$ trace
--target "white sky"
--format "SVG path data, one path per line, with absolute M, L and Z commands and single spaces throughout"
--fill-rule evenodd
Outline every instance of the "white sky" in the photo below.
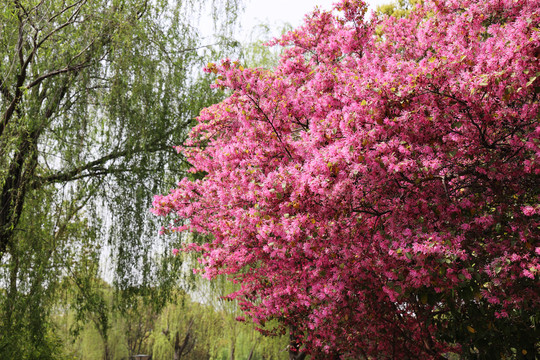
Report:
M 294 27 L 301 25 L 304 15 L 310 12 L 317 6 L 324 10 L 329 10 L 337 0 L 246 0 L 246 6 L 245 11 L 241 16 L 240 23 L 244 31 L 249 31 L 257 25 L 264 23 L 269 25 L 276 29 L 275 35 L 279 35 L 279 31 L 287 22 Z M 393 0 L 365 0 L 368 4 L 371 10 L 375 10 L 376 6 L 393 2 Z

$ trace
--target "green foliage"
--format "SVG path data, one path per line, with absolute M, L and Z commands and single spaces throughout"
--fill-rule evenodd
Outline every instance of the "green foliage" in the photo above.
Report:
M 221 304 L 221 308 L 214 303 L 210 304 L 202 304 L 194 301 L 187 295 L 182 295 L 177 302 L 169 305 L 160 317 L 153 333 L 167 334 L 169 341 L 174 350 L 174 338 L 178 332 L 183 340 L 188 333 L 194 341 L 193 349 L 183 355 L 182 359 L 196 360 L 205 358 L 214 359 L 248 359 L 251 353 L 251 359 L 279 359 L 284 357 L 282 351 L 286 346 L 288 341 L 284 337 L 276 338 L 265 337 L 255 330 L 254 324 L 250 322 L 240 322 L 236 320 L 237 312 L 235 303 L 226 301 Z M 208 298 L 216 300 L 216 297 L 212 296 Z
M 68 336 L 53 324 L 69 309 L 68 327 L 76 334 L 86 332 L 89 325 L 94 327 L 106 349 L 101 357 L 107 358 L 126 351 L 114 349 L 117 334 L 112 314 L 129 312 L 132 299 L 143 296 L 157 310 L 163 307 L 171 295 L 179 265 L 160 254 L 170 249 L 167 243 L 154 245 L 158 226 L 147 214 L 152 195 L 171 186 L 187 166 L 181 159 L 176 163 L 169 163 L 173 145 L 181 144 L 199 109 L 222 98 L 222 93 L 208 91 L 209 79 L 199 71 L 207 61 L 199 49 L 206 46 L 212 54 L 234 53 L 234 41 L 221 41 L 234 23 L 238 0 L 211 1 L 221 24 L 216 39 L 202 40 L 194 21 L 206 3 L 135 0 L 44 0 L 9 0 L 3 2 L 0 12 L 0 127 L 0 358 L 60 358 Z M 115 296 L 99 279 L 104 270 L 122 296 Z
M 266 24 L 260 24 L 254 28 L 249 39 L 242 49 L 241 60 L 245 67 L 261 67 L 266 69 L 270 69 L 276 66 L 279 61 L 280 49 L 276 47 L 269 47 L 264 45 L 266 42 L 271 40 L 271 32 L 272 28 Z M 292 30 L 290 26 L 286 26 L 281 29 L 282 33 Z
M 103 358 L 104 354 L 104 350 L 102 346 L 96 346 L 101 343 L 100 333 L 93 327 L 88 327 L 82 332 L 81 337 L 82 340 L 80 346 L 80 357 L 85 360 L 99 360 Z
M 154 345 L 152 349 L 152 358 L 158 360 L 167 360 L 173 358 L 174 350 L 172 346 L 166 336 L 162 334 L 157 334 Z
M 424 0 L 397 0 L 397 2 L 392 2 L 387 4 L 381 5 L 377 7 L 376 13 L 380 15 L 383 14 L 388 16 L 392 16 L 397 18 L 401 18 L 407 16 L 414 7 L 415 6 Z
M 49 317 L 55 310 L 55 301 L 59 285 L 55 282 L 63 273 L 57 265 L 69 256 L 69 249 L 65 248 L 68 241 L 68 234 L 77 235 L 91 243 L 95 234 L 84 219 L 77 219 L 70 211 L 71 204 L 67 204 L 64 212 L 59 215 L 56 225 L 47 219 L 52 206 L 45 192 L 31 194 L 27 200 L 27 205 L 33 212 L 24 212 L 21 220 L 23 224 L 36 223 L 42 226 L 30 226 L 15 234 L 16 243 L 11 249 L 9 256 L 2 265 L 0 274 L 9 286 L 0 295 L 0 347 L 0 352 L 4 354 L 18 354 L 18 358 L 54 358 L 59 354 L 61 344 L 55 333 L 55 329 Z
M 63 338 L 71 338 L 70 334 L 76 327 L 80 335 L 71 341 L 65 341 L 63 351 L 53 358 L 104 359 L 106 351 L 109 359 L 124 359 L 137 354 L 152 354 L 154 359 L 172 359 L 176 350 L 182 348 L 180 359 L 196 360 L 205 359 L 230 359 L 232 354 L 234 359 L 273 359 L 277 360 L 283 358 L 283 350 L 287 345 L 287 338 L 263 337 L 250 322 L 241 323 L 235 319 L 235 315 L 226 311 L 216 309 L 213 305 L 196 302 L 187 294 L 180 292 L 175 294 L 174 301 L 162 309 L 159 313 L 155 313 L 150 303 L 145 304 L 143 296 L 139 298 L 137 310 L 128 317 L 108 305 L 108 342 L 104 342 L 99 323 L 77 318 L 78 310 L 72 306 L 62 306 L 63 311 L 57 313 L 53 322 L 57 329 L 58 335 Z M 102 291 L 110 306 L 112 298 L 112 289 L 107 284 L 96 280 L 96 284 L 100 283 Z M 135 314 L 143 314 L 143 318 L 137 318 Z M 138 329 L 143 332 L 135 335 Z M 175 343 L 178 336 L 179 342 Z
M 223 92 L 209 90 L 212 79 L 200 71 L 210 61 L 228 56 L 242 58 L 251 65 L 273 67 L 278 56 L 255 39 L 242 53 L 231 36 L 240 0 L 189 1 L 185 2 L 136 0 L 5 0 L 0 8 L 0 141 L 0 357 L 23 359 L 123 359 L 138 353 L 155 353 L 154 358 L 172 358 L 177 338 L 184 341 L 186 334 L 198 342 L 183 357 L 189 359 L 216 358 L 222 351 L 228 358 L 232 351 L 238 359 L 265 353 L 265 358 L 278 358 L 278 348 L 283 349 L 283 341 L 264 338 L 250 326 L 236 322 L 236 306 L 222 301 L 193 302 L 185 294 L 174 304 L 178 279 L 184 270 L 182 258 L 166 256 L 176 238 L 155 239 L 160 225 L 148 213 L 152 195 L 172 187 L 189 166 L 180 156 L 177 162 L 170 161 L 174 146 L 182 143 L 200 109 L 223 99 Z M 216 35 L 211 39 L 202 37 L 197 28 L 197 18 L 210 3 L 216 23 Z M 195 287 L 191 274 L 183 279 L 185 289 Z M 221 293 L 217 284 L 211 296 Z

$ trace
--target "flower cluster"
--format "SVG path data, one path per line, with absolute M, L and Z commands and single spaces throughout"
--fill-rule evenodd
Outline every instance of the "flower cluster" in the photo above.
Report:
M 481 350 L 472 338 L 480 333 L 499 335 L 495 325 L 523 321 L 539 311 L 540 147 L 539 101 L 540 83 L 540 0 L 449 0 L 427 1 L 403 18 L 381 17 L 364 20 L 366 6 L 361 0 L 341 0 L 331 12 L 317 10 L 305 18 L 305 25 L 272 42 L 285 48 L 279 65 L 273 71 L 244 67 L 227 59 L 206 69 L 219 75 L 216 85 L 232 90 L 230 98 L 202 111 L 185 147 L 178 147 L 193 165 L 192 172 L 207 174 L 202 180 L 183 179 L 168 195 L 155 197 L 153 213 L 190 220 L 174 230 L 212 234 L 212 243 L 187 247 L 203 253 L 202 262 L 207 277 L 225 274 L 242 285 L 240 290 L 229 297 L 238 299 L 248 316 L 262 327 L 270 319 L 277 319 L 281 327 L 274 331 L 289 329 L 310 354 L 433 359 L 448 351 L 462 351 L 469 345 Z

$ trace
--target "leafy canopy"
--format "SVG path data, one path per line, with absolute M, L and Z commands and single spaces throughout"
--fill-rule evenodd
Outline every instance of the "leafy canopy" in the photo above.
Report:
M 108 281 L 114 278 L 116 289 L 123 289 L 114 306 L 129 308 L 130 296 L 142 295 L 155 301 L 156 308 L 164 306 L 176 281 L 173 273 L 179 268 L 157 256 L 167 244 L 154 245 L 158 226 L 148 213 L 150 195 L 170 186 L 170 172 L 181 173 L 186 167 L 185 162 L 166 163 L 173 152 L 172 145 L 182 143 L 199 109 L 223 98 L 223 94 L 206 92 L 208 80 L 201 73 L 207 52 L 215 57 L 222 50 L 234 51 L 235 43 L 224 38 L 233 27 L 240 1 L 234 0 L 211 0 L 219 33 L 214 39 L 203 38 L 197 29 L 196 19 L 208 1 L 128 0 L 3 0 L 0 7 L 0 157 L 0 358 L 58 358 L 62 345 L 52 320 L 57 310 L 63 286 L 70 286 L 75 291 L 73 307 L 80 311 L 79 320 L 99 319 L 100 337 L 107 343 L 111 321 L 100 283 L 104 264 L 108 265 Z

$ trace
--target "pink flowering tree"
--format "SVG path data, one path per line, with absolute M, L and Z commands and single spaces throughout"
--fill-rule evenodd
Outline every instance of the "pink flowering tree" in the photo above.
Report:
M 228 60 L 206 69 L 218 75 L 216 87 L 230 89 L 231 97 L 203 111 L 186 144 L 177 149 L 187 157 L 199 179 L 184 179 L 167 195 L 155 197 L 153 213 L 171 217 L 170 230 L 208 234 L 208 244 L 186 244 L 184 250 L 201 252 L 202 273 L 209 279 L 223 273 L 242 287 L 228 297 L 238 300 L 246 314 L 268 334 L 289 332 L 291 359 L 311 354 L 312 358 L 441 359 L 452 351 L 463 358 L 486 359 L 509 357 L 533 359 L 538 352 L 540 224 L 540 134 L 539 111 L 540 73 L 540 0 L 428 0 L 404 18 L 364 18 L 367 6 L 359 0 L 343 0 L 330 12 L 317 10 L 305 18 L 305 24 L 272 43 L 285 47 L 280 63 L 274 70 L 248 69 Z M 264 326 L 270 319 L 277 320 L 278 327 Z

